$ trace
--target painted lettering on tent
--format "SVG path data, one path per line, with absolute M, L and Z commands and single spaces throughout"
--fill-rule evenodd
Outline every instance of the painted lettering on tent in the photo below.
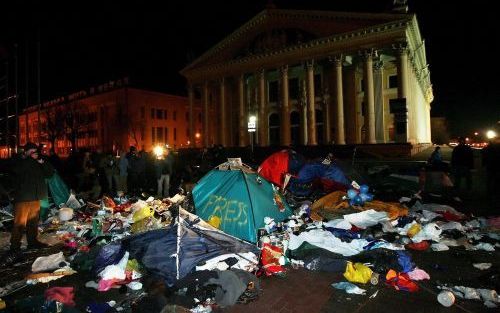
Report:
M 265 227 L 264 220 L 265 217 L 271 217 L 278 223 L 293 213 L 284 200 L 282 200 L 285 207 L 284 211 L 279 208 L 275 201 L 275 192 L 271 183 L 254 173 L 247 173 L 240 170 L 221 170 L 215 169 L 206 174 L 196 185 L 193 189 L 193 200 L 196 210 L 196 215 L 208 222 L 212 216 L 220 220 L 220 230 L 235 237 L 255 243 L 257 242 L 257 229 Z
M 201 210 L 202 214 L 206 216 L 216 216 L 220 218 L 222 226 L 226 223 L 236 223 L 241 226 L 248 224 L 248 206 L 243 202 L 228 199 L 221 196 L 215 195 L 210 195 L 208 200 L 205 205 Z

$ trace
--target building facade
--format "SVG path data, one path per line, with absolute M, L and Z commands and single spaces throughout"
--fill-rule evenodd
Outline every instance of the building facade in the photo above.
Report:
M 19 132 L 20 144 L 24 145 L 27 141 L 46 144 L 47 150 L 54 146 L 56 153 L 62 156 L 68 156 L 73 149 L 84 149 L 119 152 L 128 150 L 131 145 L 149 152 L 156 144 L 166 144 L 175 148 L 183 148 L 196 145 L 201 146 L 201 107 L 194 102 L 192 114 L 189 114 L 188 98 L 129 87 L 123 82 L 117 81 L 79 92 L 43 103 L 40 109 L 36 106 L 29 107 L 19 116 Z M 194 141 L 190 143 L 190 116 L 193 116 L 193 135 Z
M 257 118 L 257 133 L 251 139 L 262 146 L 274 145 L 361 144 L 409 143 L 415 145 L 431 143 L 430 104 L 434 98 L 424 46 L 415 15 L 396 13 L 356 13 L 267 9 L 253 18 L 183 69 L 181 73 L 187 80 L 190 87 L 190 104 L 195 105 L 195 93 L 201 94 L 203 145 L 221 144 L 227 146 L 245 146 L 249 144 L 247 125 L 250 115 Z

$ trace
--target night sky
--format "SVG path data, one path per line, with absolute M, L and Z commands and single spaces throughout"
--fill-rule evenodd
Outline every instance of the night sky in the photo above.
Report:
M 36 97 L 35 86 L 36 38 L 39 30 L 41 41 L 41 100 L 49 99 L 124 76 L 129 76 L 133 85 L 153 90 L 182 95 L 186 95 L 185 80 L 177 73 L 183 67 L 265 8 L 267 0 L 209 1 L 161 1 L 162 6 L 147 4 L 143 1 L 122 5 L 118 2 L 112 7 L 106 7 L 86 1 L 70 8 L 58 7 L 33 7 L 13 8 L 4 13 L 0 21 L 0 59 L 7 49 L 11 56 L 14 42 L 19 45 L 21 91 L 25 88 L 24 64 L 26 45 L 29 49 L 30 97 L 32 103 Z M 425 40 L 435 97 L 432 112 L 432 116 L 446 116 L 449 120 L 453 135 L 467 135 L 476 130 L 481 131 L 500 121 L 500 83 L 498 34 L 500 30 L 497 13 L 490 1 L 443 1 L 416 0 L 409 1 L 410 11 L 417 14 L 422 36 Z M 389 9 L 392 0 L 345 0 L 339 1 L 313 0 L 274 1 L 277 8 L 380 12 Z

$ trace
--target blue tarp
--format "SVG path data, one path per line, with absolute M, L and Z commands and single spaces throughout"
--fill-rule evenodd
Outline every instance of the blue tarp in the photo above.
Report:
M 280 193 L 274 190 L 272 184 L 256 173 L 250 173 L 239 170 L 222 170 L 214 169 L 202 178 L 193 189 L 193 197 L 197 215 L 207 221 L 213 216 L 219 217 L 221 223 L 219 228 L 226 233 L 253 243 L 257 243 L 257 229 L 265 227 L 264 218 L 269 216 L 279 223 L 293 213 Z

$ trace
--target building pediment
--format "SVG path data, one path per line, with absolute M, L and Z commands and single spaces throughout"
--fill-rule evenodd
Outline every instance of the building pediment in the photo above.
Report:
M 319 39 L 356 31 L 399 20 L 406 20 L 410 17 L 405 14 L 384 14 L 312 11 L 282 10 L 271 9 L 263 11 L 218 43 L 197 59 L 183 69 L 180 73 L 185 74 L 192 69 L 228 61 L 241 59 L 250 56 L 254 56 L 280 50 Z

